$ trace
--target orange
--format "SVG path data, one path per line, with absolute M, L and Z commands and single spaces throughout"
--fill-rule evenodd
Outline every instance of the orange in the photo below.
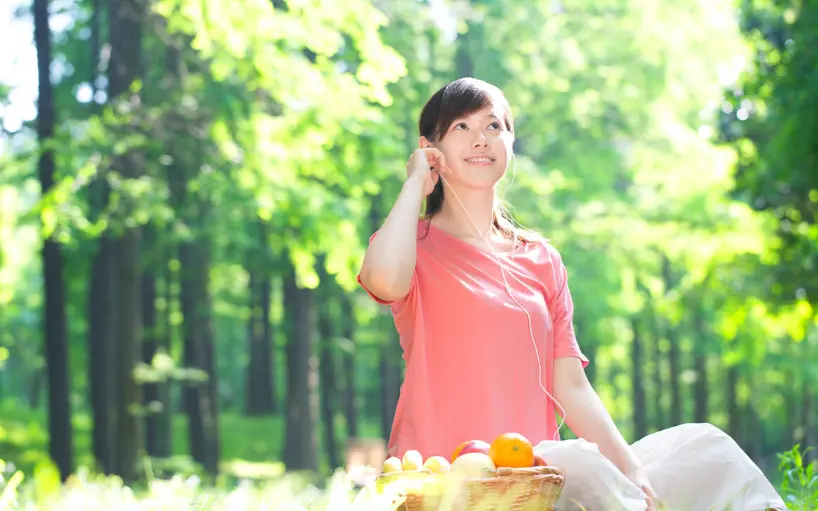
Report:
M 533 446 L 527 438 L 520 434 L 511 432 L 502 434 L 495 439 L 492 443 L 489 450 L 489 456 L 497 467 L 505 467 L 516 468 L 531 467 L 534 462 Z

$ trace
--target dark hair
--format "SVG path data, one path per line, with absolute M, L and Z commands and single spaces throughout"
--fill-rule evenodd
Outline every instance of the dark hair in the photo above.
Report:
M 433 142 L 442 140 L 453 122 L 458 119 L 488 107 L 500 107 L 504 129 L 514 134 L 514 122 L 509 103 L 500 89 L 489 83 L 473 78 L 462 78 L 449 83 L 437 91 L 427 102 L 421 112 L 418 126 L 420 135 Z M 523 229 L 516 225 L 510 215 L 502 205 L 496 203 L 493 215 L 493 224 L 496 229 L 516 243 L 520 240 L 530 242 L 542 239 L 537 234 Z M 443 180 L 438 180 L 433 192 L 427 196 L 424 217 L 428 221 L 441 210 L 444 200 Z

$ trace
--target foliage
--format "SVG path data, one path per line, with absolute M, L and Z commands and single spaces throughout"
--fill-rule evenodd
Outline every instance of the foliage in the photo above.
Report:
M 810 463 L 805 460 L 806 449 L 803 453 L 800 446 L 796 445 L 790 451 L 779 454 L 780 464 L 779 469 L 784 477 L 781 489 L 783 497 L 793 511 L 808 511 L 818 508 L 818 462 L 814 461 Z
M 261 483 L 242 482 L 236 486 L 224 487 L 204 487 L 197 476 L 150 480 L 145 488 L 129 488 L 115 477 L 100 477 L 81 471 L 60 487 L 56 474 L 44 467 L 34 474 L 32 482 L 23 483 L 23 472 L 0 470 L 11 477 L 0 479 L 0 511 L 75 509 L 100 510 L 110 509 L 137 510 L 162 510 L 191 509 L 203 511 L 284 511 L 394 511 L 401 498 L 387 491 L 380 494 L 370 486 L 358 489 L 348 474 L 338 470 L 329 480 L 318 483 L 297 474 L 284 475 Z M 801 464 L 797 446 L 792 452 L 782 455 L 782 468 L 796 482 L 796 486 L 784 485 L 783 490 L 793 511 L 813 510 L 816 503 L 814 464 L 805 469 Z M 0 469 L 5 467 L 0 460 Z

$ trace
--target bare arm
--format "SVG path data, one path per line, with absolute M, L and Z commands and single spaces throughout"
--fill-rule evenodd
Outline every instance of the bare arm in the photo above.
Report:
M 408 176 L 396 201 L 377 235 L 372 241 L 366 251 L 360 274 L 361 283 L 381 300 L 392 301 L 405 297 L 409 293 L 416 260 L 417 223 L 423 198 L 432 191 L 436 181 L 431 165 L 445 173 L 445 162 L 442 154 L 436 149 L 429 148 L 416 150 L 407 165 Z
M 409 292 L 416 259 L 416 248 L 417 226 L 422 198 L 422 184 L 419 179 L 409 178 L 405 183 L 393 207 L 377 235 L 372 241 L 366 251 L 360 273 L 362 284 L 378 297 L 386 301 L 392 301 L 402 298 Z
M 612 462 L 623 474 L 645 493 L 649 511 L 654 510 L 659 501 L 642 464 L 619 431 L 598 395 L 589 382 L 579 359 L 574 357 L 563 357 L 554 360 L 554 396 L 565 411 L 565 422 L 578 437 L 597 445 L 602 455 Z
M 554 396 L 565 411 L 565 422 L 577 436 L 598 445 L 601 453 L 626 475 L 636 470 L 641 464 L 619 431 L 598 395 L 589 382 L 579 359 L 572 357 L 564 357 L 554 360 Z

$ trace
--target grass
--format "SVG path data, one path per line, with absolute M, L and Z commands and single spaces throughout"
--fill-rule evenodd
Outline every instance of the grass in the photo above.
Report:
M 396 504 L 395 495 L 381 494 L 371 488 L 355 489 L 343 472 L 337 472 L 321 489 L 307 478 L 293 474 L 282 474 L 268 481 L 252 483 L 241 481 L 228 487 L 204 487 L 198 478 L 177 476 L 164 480 L 152 480 L 143 488 L 137 491 L 124 486 L 117 477 L 99 477 L 82 470 L 61 486 L 56 470 L 45 464 L 37 468 L 31 478 L 25 478 L 21 472 L 5 473 L 0 481 L 0 511 L 54 511 L 80 508 L 85 511 L 121 510 L 126 511 L 175 511 L 179 510 L 212 511 L 394 511 Z M 813 511 L 818 508 L 818 489 L 815 482 L 815 464 L 804 466 L 801 452 L 796 448 L 791 453 L 782 453 L 782 470 L 789 485 L 784 495 L 792 511 Z
M 248 417 L 235 413 L 224 413 L 219 415 L 221 450 L 224 468 L 227 473 L 236 472 L 239 477 L 254 471 L 260 476 L 278 473 L 281 468 L 277 460 L 281 459 L 285 430 L 284 418 L 278 416 Z M 45 411 L 33 410 L 12 400 L 0 401 L 0 457 L 13 462 L 17 469 L 29 474 L 40 464 L 49 461 Z M 93 466 L 91 450 L 91 420 L 87 411 L 76 411 L 73 416 L 75 462 L 77 466 Z M 191 465 L 188 458 L 189 450 L 186 418 L 181 414 L 176 414 L 172 419 L 171 448 L 173 458 L 169 464 L 186 473 L 192 473 Z M 380 433 L 376 422 L 361 421 L 361 435 L 377 437 Z M 346 437 L 344 422 L 340 419 L 335 426 L 339 440 Z M 323 428 L 319 427 L 317 433 L 319 452 L 323 452 Z M 331 473 L 325 456 L 321 461 L 321 472 L 325 474 Z
M 0 511 L 52 511 L 74 509 L 86 511 L 120 510 L 127 511 L 353 511 L 393 511 L 394 496 L 378 494 L 370 489 L 357 490 L 344 472 L 337 472 L 326 478 L 284 472 L 283 466 L 275 461 L 280 459 L 284 430 L 283 419 L 275 417 L 249 418 L 231 414 L 220 415 L 224 475 L 212 485 L 204 485 L 187 459 L 186 422 L 180 415 L 173 420 L 173 461 L 162 467 L 146 465 L 147 482 L 139 486 L 127 487 L 116 477 L 102 477 L 82 468 L 64 484 L 60 484 L 57 472 L 47 455 L 47 435 L 44 429 L 44 414 L 6 402 L 0 404 L 0 456 L 13 464 L 0 461 Z M 818 511 L 818 469 L 815 462 L 807 464 L 800 448 L 796 446 L 791 451 L 779 454 L 780 493 L 787 501 L 791 511 Z M 90 422 L 87 415 L 77 414 L 74 420 L 76 458 L 79 466 L 90 466 Z M 176 473 L 164 479 L 152 478 L 151 473 Z M 376 434 L 376 427 L 368 424 L 365 433 Z M 339 428 L 339 439 L 344 437 L 342 424 Z

